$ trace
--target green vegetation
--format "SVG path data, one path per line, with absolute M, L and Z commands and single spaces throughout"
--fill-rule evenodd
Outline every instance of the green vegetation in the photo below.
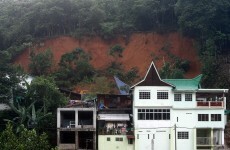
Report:
M 51 71 L 51 69 L 53 61 L 53 54 L 51 50 L 49 49 L 48 49 L 43 52 L 41 52 L 37 54 L 35 54 L 33 50 L 30 54 L 30 59 L 31 63 L 29 64 L 29 68 L 32 75 L 39 75 L 37 76 L 44 75 L 48 75 Z
M 111 76 L 109 77 L 113 76 L 116 76 L 123 81 L 128 84 L 130 84 L 134 82 L 139 76 L 138 75 L 138 69 L 134 67 L 135 68 L 131 68 L 128 72 L 125 72 L 121 63 L 113 62 L 111 62 L 111 63 L 106 70 L 106 75 Z
M 65 101 L 63 96 L 58 92 L 56 84 L 60 87 L 71 87 L 81 82 L 86 82 L 95 83 L 100 89 L 101 82 L 105 83 L 105 89 L 99 92 L 106 92 L 111 85 L 105 82 L 104 76 L 111 76 L 116 75 L 125 82 L 130 84 L 138 78 L 138 70 L 134 68 L 127 72 L 124 72 L 123 65 L 113 61 L 105 71 L 96 71 L 89 62 L 91 57 L 83 49 L 78 48 L 69 53 L 64 54 L 61 59 L 58 70 L 53 74 L 54 80 L 43 76 L 37 79 L 25 90 L 19 89 L 18 85 L 20 78 L 23 74 L 11 65 L 11 60 L 21 53 L 25 48 L 30 48 L 36 41 L 47 38 L 63 35 L 71 35 L 75 37 L 80 37 L 86 35 L 92 36 L 97 35 L 109 40 L 119 34 L 123 34 L 127 37 L 133 32 L 155 32 L 164 34 L 173 31 L 179 31 L 185 36 L 192 37 L 198 49 L 203 66 L 202 70 L 203 78 L 203 87 L 214 88 L 230 88 L 229 72 L 230 22 L 230 4 L 229 0 L 211 0 L 207 1 L 189 0 L 84 0 L 22 0 L 14 1 L 0 1 L 0 96 L 0 100 L 8 102 L 14 97 L 12 107 L 15 106 L 15 113 L 11 112 L 14 116 L 9 116 L 5 119 L 12 119 L 18 117 L 20 123 L 29 128 L 27 122 L 30 122 L 36 130 L 41 131 L 51 127 L 56 125 L 56 120 L 55 111 L 57 107 L 63 105 Z M 166 43 L 161 49 L 168 54 L 173 63 L 165 63 L 160 73 L 163 78 L 183 78 L 183 74 L 189 70 L 189 62 L 176 57 L 168 53 L 171 47 L 170 43 Z M 50 50 L 36 54 L 32 52 L 31 57 L 30 71 L 34 75 L 40 76 L 43 75 L 48 76 L 52 65 L 52 54 Z M 122 56 L 123 49 L 119 44 L 111 48 L 110 53 Z M 16 145 L 21 146 L 17 141 L 21 138 L 12 136 Z M 152 53 L 153 59 L 158 60 L 159 58 Z M 6 140 L 6 145 L 0 145 L 1 148 L 9 145 Z M 18 149 L 14 147 L 6 147 L 6 149 Z M 49 130 L 49 136 L 55 136 L 51 134 Z M 54 113 L 51 115 L 46 115 L 50 113 Z M 23 147 L 20 149 L 27 149 Z
M 109 51 L 110 55 L 114 56 L 115 55 L 119 55 L 117 56 L 122 57 L 122 53 L 124 49 L 125 48 L 121 47 L 121 45 L 117 44 L 115 45 L 110 48 L 110 53 Z
M 55 74 L 55 80 L 56 80 L 58 85 L 62 87 L 66 87 L 69 88 L 84 80 L 91 80 L 94 74 L 94 69 L 90 63 L 89 64 L 90 59 L 90 55 L 86 53 L 83 49 L 79 48 L 76 48 L 76 49 L 69 53 L 64 54 L 61 58 L 59 65 L 59 69 L 58 70 Z
M 37 149 L 42 150 L 50 150 L 51 148 L 50 144 L 48 142 L 47 137 L 48 139 L 47 134 L 44 133 L 40 135 L 34 130 L 29 130 L 22 126 L 21 127 L 20 131 L 16 134 L 14 133 L 12 125 L 8 123 L 6 126 L 6 128 L 0 135 L 0 145 L 1 149 L 6 150 L 13 150 L 11 149 L 20 150 L 33 150 Z
M 170 63 L 168 62 L 164 63 L 164 64 L 160 71 L 159 72 L 159 73 L 161 77 L 161 78 L 166 79 L 182 79 L 184 78 L 184 74 L 189 70 L 190 66 L 190 64 L 188 60 L 184 60 L 180 58 L 173 56 L 173 62 L 175 63 Z
M 178 17 L 178 21 L 179 29 L 186 35 L 195 38 L 199 49 L 201 58 L 203 63 L 203 71 L 202 69 L 203 77 L 203 86 L 211 88 L 220 88 L 222 87 L 229 88 L 230 82 L 229 77 L 228 79 L 229 73 L 225 72 L 228 62 L 222 60 L 228 59 L 229 55 L 230 39 L 230 25 L 229 11 L 230 9 L 230 2 L 226 0 L 215 1 L 215 0 L 208 1 L 184 0 L 178 0 L 175 6 L 175 11 Z
M 128 34 L 134 31 L 156 31 L 165 32 L 175 30 L 177 25 L 177 20 L 174 11 L 174 7 L 175 1 L 167 0 L 163 1 L 153 0 L 128 0 L 124 1 L 120 0 L 64 0 L 66 1 L 58 0 L 29 0 L 31 1 L 24 0 L 20 1 L 1 1 L 0 4 L 1 9 L 0 12 L 0 18 L 1 22 L 0 27 L 0 50 L 12 48 L 12 53 L 20 53 L 21 49 L 17 49 L 22 45 L 27 45 L 34 41 L 38 38 L 49 37 L 60 35 L 72 35 L 78 37 L 84 35 L 100 35 L 107 39 L 113 38 L 117 34 Z
M 174 31 L 180 31 L 187 36 L 193 37 L 196 41 L 201 57 L 204 62 L 204 77 L 203 84 L 207 87 L 221 87 L 225 83 L 215 80 L 211 82 L 206 80 L 213 71 L 206 61 L 211 55 L 216 66 L 222 70 L 226 70 L 226 64 L 219 59 L 228 58 L 230 43 L 230 21 L 229 17 L 230 3 L 228 0 L 223 0 L 217 1 L 213 0 L 209 1 L 185 0 L 174 0 L 176 1 L 166 0 L 162 1 L 156 0 L 105 0 L 68 0 L 64 1 L 60 0 L 49 0 L 45 1 L 41 0 L 23 0 L 21 1 L 0 1 L 0 18 L 1 22 L 0 27 L 0 50 L 7 51 L 9 57 L 13 58 L 21 52 L 25 47 L 29 47 L 37 38 L 52 37 L 59 35 L 72 35 L 78 37 L 84 35 L 100 35 L 106 39 L 110 39 L 116 36 L 116 34 L 123 34 L 128 35 L 132 32 L 139 31 L 148 31 L 162 33 Z M 215 76 L 222 76 L 223 71 L 219 71 Z M 170 49 L 169 45 L 165 45 L 162 49 Z
M 96 95 L 97 94 L 109 94 L 111 90 L 111 81 L 110 83 L 106 77 L 95 77 L 94 80 L 93 84 L 94 82 L 95 86 L 92 87 L 91 90 L 92 94 Z

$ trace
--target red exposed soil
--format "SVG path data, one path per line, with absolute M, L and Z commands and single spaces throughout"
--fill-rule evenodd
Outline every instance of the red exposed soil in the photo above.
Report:
M 177 33 L 174 33 L 161 35 L 153 33 L 134 33 L 128 38 L 120 36 L 113 40 L 109 41 L 104 40 L 99 37 L 85 37 L 80 39 L 76 39 L 71 37 L 65 36 L 55 38 L 47 40 L 42 43 L 34 45 L 36 52 L 40 52 L 46 50 L 44 49 L 50 48 L 54 55 L 54 60 L 56 68 L 62 55 L 66 53 L 71 51 L 76 48 L 79 47 L 90 53 L 92 58 L 91 63 L 96 69 L 105 69 L 109 63 L 115 60 L 122 63 L 126 71 L 134 67 L 138 67 L 140 77 L 144 76 L 151 62 L 154 61 L 158 70 L 162 67 L 163 63 L 168 61 L 172 61 L 169 56 L 169 53 L 179 57 L 190 61 L 190 70 L 186 74 L 186 78 L 191 78 L 199 74 L 201 69 L 201 65 L 192 39 L 186 38 Z M 28 71 L 28 64 L 30 63 L 29 56 L 29 49 L 27 49 L 19 56 L 15 59 L 14 64 L 20 64 L 24 69 Z M 115 44 L 119 44 L 126 49 L 122 52 L 122 57 L 116 58 L 110 55 L 109 54 L 109 48 Z

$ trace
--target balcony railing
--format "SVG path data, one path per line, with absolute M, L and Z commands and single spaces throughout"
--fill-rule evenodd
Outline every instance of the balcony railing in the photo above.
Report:
M 207 107 L 211 108 L 212 107 L 217 108 L 215 107 L 222 108 L 224 107 L 224 101 L 197 101 L 197 107 Z
M 134 133 L 133 132 L 133 128 L 99 128 L 98 133 L 100 135 L 133 135 Z
M 202 145 L 206 146 L 211 145 L 220 145 L 220 142 L 215 141 L 218 139 L 216 137 L 210 138 L 212 137 L 197 137 L 197 143 L 198 147 L 200 145 L 204 146 Z
M 211 145 L 211 137 L 197 137 L 197 145 Z

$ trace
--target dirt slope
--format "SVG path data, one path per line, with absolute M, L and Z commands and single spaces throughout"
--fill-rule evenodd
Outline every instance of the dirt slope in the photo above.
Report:
M 153 33 L 134 33 L 128 38 L 120 36 L 115 39 L 110 41 L 106 41 L 98 37 L 85 37 L 80 39 L 76 39 L 71 37 L 64 36 L 51 39 L 45 41 L 41 43 L 33 45 L 37 52 L 43 51 L 48 48 L 49 48 L 53 51 L 55 64 L 56 68 L 61 56 L 65 53 L 70 52 L 74 49 L 78 47 L 82 48 L 86 51 L 91 54 L 92 58 L 91 63 L 95 68 L 100 69 L 104 69 L 111 61 L 115 60 L 121 62 L 126 70 L 128 70 L 133 67 L 138 67 L 140 76 L 143 77 L 145 74 L 151 61 L 154 61 L 158 70 L 162 67 L 164 61 L 165 62 L 170 61 L 169 53 L 179 57 L 190 61 L 191 68 L 186 75 L 186 77 L 190 78 L 200 74 L 201 65 L 194 45 L 193 40 L 186 38 L 182 37 L 180 34 L 176 33 L 161 35 Z M 15 59 L 15 64 L 19 64 L 28 71 L 29 57 L 29 49 L 26 49 L 20 56 Z M 116 44 L 121 44 L 125 49 L 121 58 L 115 58 L 109 55 L 109 48 Z

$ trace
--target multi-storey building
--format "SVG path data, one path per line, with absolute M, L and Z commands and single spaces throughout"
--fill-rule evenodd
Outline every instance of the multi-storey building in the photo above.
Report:
M 201 76 L 198 76 L 192 79 L 168 79 L 162 80 L 159 75 L 153 62 L 152 62 L 143 80 L 131 87 L 133 98 L 133 114 L 135 137 L 135 150 L 178 150 L 213 149 L 224 146 L 224 130 L 226 121 L 225 120 L 224 111 L 226 108 L 226 100 L 225 95 L 228 91 L 228 89 L 201 89 L 200 82 Z
M 132 116 L 132 100 L 130 96 L 128 95 L 120 95 L 102 94 L 98 94 L 97 97 L 97 101 L 98 111 L 97 120 L 98 146 L 98 150 L 134 150 L 134 137 L 133 133 Z
M 95 150 L 96 148 L 96 112 L 95 101 L 87 102 L 86 102 L 79 100 L 71 100 L 69 105 L 66 106 L 68 107 L 62 108 L 58 108 L 57 111 L 57 144 L 59 149 L 62 150 L 77 150 L 75 149 L 84 150 Z

